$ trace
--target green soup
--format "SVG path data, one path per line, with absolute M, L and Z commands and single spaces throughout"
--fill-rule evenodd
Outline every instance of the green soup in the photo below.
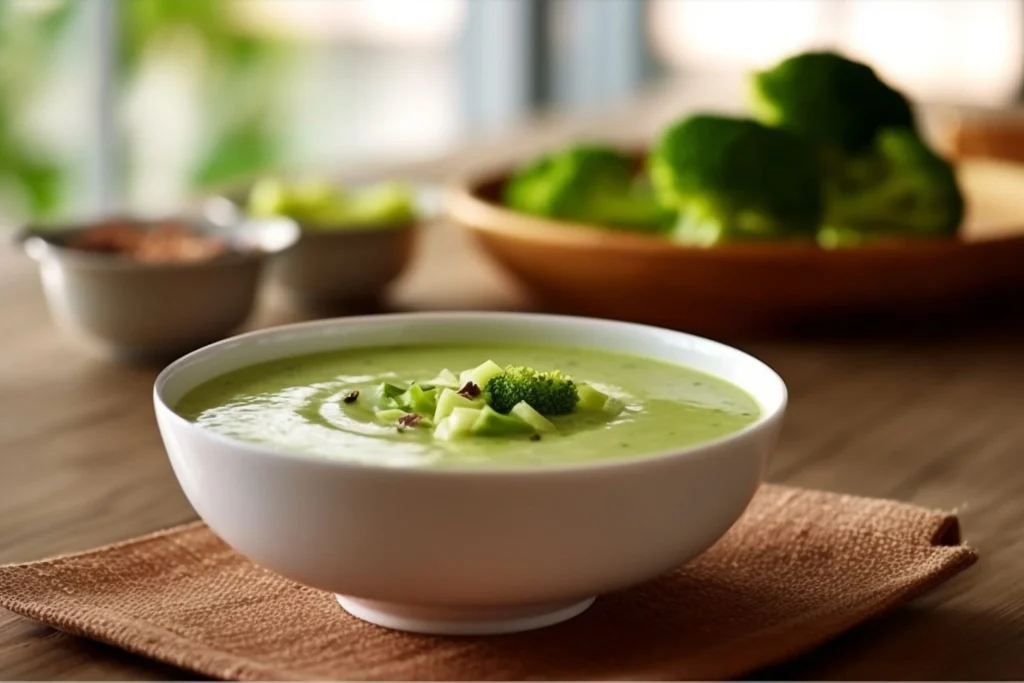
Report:
M 492 344 L 455 344 L 342 350 L 281 359 L 233 371 L 198 386 L 180 400 L 174 410 L 183 417 L 219 434 L 290 451 L 387 466 L 461 467 L 566 465 L 655 453 L 675 447 L 695 445 L 735 432 L 756 420 L 761 409 L 751 397 L 728 382 L 682 366 L 616 353 L 568 348 Z M 541 436 L 501 438 L 477 436 L 450 441 L 438 440 L 430 428 L 405 429 L 378 421 L 366 398 L 381 382 L 403 385 L 431 380 L 443 368 L 470 368 L 489 359 L 500 365 L 526 365 L 541 371 L 558 370 L 615 398 L 622 408 L 614 414 L 584 410 L 549 418 L 556 430 Z M 357 390 L 362 398 L 351 398 Z

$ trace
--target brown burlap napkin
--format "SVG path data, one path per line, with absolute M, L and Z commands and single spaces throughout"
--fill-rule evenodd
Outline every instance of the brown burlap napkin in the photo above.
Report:
M 790 658 L 945 581 L 974 562 L 975 552 L 960 543 L 956 517 L 898 503 L 765 485 L 742 520 L 704 556 L 656 581 L 599 599 L 588 612 L 564 624 L 524 634 L 468 638 L 433 637 L 396 633 L 348 617 L 331 595 L 293 583 L 254 566 L 228 548 L 202 524 L 193 524 L 78 555 L 0 568 L 0 606 L 59 628 L 212 677 L 231 679 L 483 680 L 488 679 L 717 679 L 733 677 Z

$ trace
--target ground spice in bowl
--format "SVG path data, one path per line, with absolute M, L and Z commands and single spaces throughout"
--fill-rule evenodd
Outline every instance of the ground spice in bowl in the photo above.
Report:
M 78 250 L 126 256 L 138 261 L 151 263 L 192 262 L 212 259 L 230 252 L 230 247 L 224 239 L 202 233 L 182 223 L 169 221 L 147 226 L 117 221 L 110 221 L 82 230 L 68 239 L 67 246 Z

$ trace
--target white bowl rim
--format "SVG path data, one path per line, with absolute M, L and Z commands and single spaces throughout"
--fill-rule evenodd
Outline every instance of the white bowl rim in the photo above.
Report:
M 192 351 L 169 364 L 158 375 L 153 384 L 153 398 L 178 428 L 201 433 L 204 437 L 222 445 L 245 450 L 254 456 L 338 469 L 386 473 L 396 476 L 471 477 L 532 477 L 559 474 L 581 474 L 647 465 L 671 459 L 699 457 L 707 452 L 743 439 L 765 429 L 782 418 L 788 405 L 788 391 L 785 383 L 775 370 L 759 359 L 744 351 L 710 339 L 687 333 L 655 326 L 603 318 L 535 313 L 484 311 L 436 311 L 363 315 L 323 319 L 273 326 L 229 337 Z M 168 379 L 195 358 L 216 352 L 217 348 L 246 339 L 256 339 L 286 330 L 309 330 L 336 325 L 355 325 L 382 320 L 435 322 L 453 318 L 464 319 L 513 319 L 528 324 L 532 320 L 611 324 L 628 328 L 638 333 L 667 332 L 690 339 L 731 354 L 738 354 L 759 365 L 777 386 L 779 401 L 774 410 L 767 411 L 757 397 L 753 397 L 762 409 L 758 419 L 739 430 L 714 439 L 687 446 L 658 451 L 562 465 L 514 466 L 453 466 L 439 467 L 417 466 L 389 466 L 293 451 L 229 437 L 197 425 L 180 416 L 163 398 L 162 391 Z

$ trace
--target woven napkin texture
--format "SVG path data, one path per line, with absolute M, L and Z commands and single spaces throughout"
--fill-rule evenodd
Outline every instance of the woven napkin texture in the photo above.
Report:
M 766 485 L 734 528 L 703 556 L 659 579 L 619 593 L 603 596 L 582 616 L 553 627 L 515 635 L 459 638 L 414 635 L 382 629 L 348 616 L 330 594 L 299 585 L 257 567 L 233 551 L 200 522 L 72 556 L 0 568 L 0 606 L 55 627 L 211 677 L 225 679 L 484 680 L 571 679 L 729 679 L 793 657 L 945 581 L 974 562 L 975 552 L 961 544 L 955 516 L 898 503 Z

